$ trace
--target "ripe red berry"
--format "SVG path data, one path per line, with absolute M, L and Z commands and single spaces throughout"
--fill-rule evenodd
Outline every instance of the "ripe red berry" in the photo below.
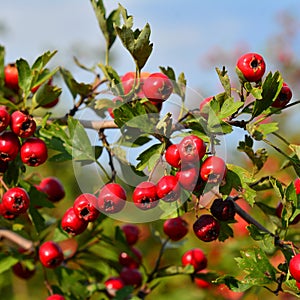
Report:
M 30 203 L 30 199 L 28 193 L 22 188 L 18 187 L 14 187 L 12 188 L 11 188 L 5 192 L 2 198 L 2 203 L 7 210 L 14 214 L 21 214 L 26 212 L 29 207 Z
M 129 246 L 136 244 L 139 238 L 140 232 L 139 228 L 135 225 L 131 224 L 125 224 L 127 225 L 123 225 L 121 228 L 125 235 L 125 238 Z
M 203 180 L 212 183 L 219 183 L 223 180 L 226 175 L 227 169 L 226 165 L 223 159 L 219 157 L 215 156 L 210 156 L 206 158 L 201 166 L 200 171 L 200 175 L 202 179 Z
M 61 222 L 61 226 L 63 230 L 70 234 L 74 236 L 82 233 L 83 232 L 84 232 L 88 225 L 88 222 L 83 219 L 78 217 L 75 212 L 73 208 L 74 207 L 71 207 L 67 209 L 62 218 Z
M 165 158 L 168 164 L 175 168 L 180 168 L 181 164 L 181 159 L 179 151 L 178 146 L 177 144 L 172 144 L 166 149 L 165 154 Z
M 53 294 L 53 295 L 48 296 L 46 300 L 65 300 L 65 297 L 61 295 L 57 294 Z
M 14 214 L 7 209 L 3 204 L 1 201 L 0 206 L 0 216 L 1 216 L 6 219 L 9 220 L 14 220 L 18 215 L 19 214 Z
M 262 56 L 256 53 L 246 53 L 239 58 L 237 62 L 237 67 L 241 72 L 247 81 L 252 82 L 257 82 L 261 79 L 265 72 L 266 67 L 265 62 Z
M 188 165 L 176 173 L 176 175 L 175 175 L 178 181 L 183 188 L 188 191 L 193 191 L 197 183 L 199 176 L 199 172 L 197 168 L 191 165 Z
M 143 92 L 146 97 L 150 100 L 154 102 L 163 102 L 169 98 L 173 91 L 173 85 L 170 79 L 165 74 L 161 73 L 151 73 L 145 80 L 142 87 Z
M 195 273 L 204 269 L 207 267 L 207 258 L 202 250 L 198 248 L 194 248 L 185 252 L 182 256 L 181 260 L 184 267 L 188 265 L 192 265 L 194 267 L 194 271 Z
M 132 196 L 134 204 L 140 209 L 145 210 L 151 209 L 157 206 L 159 202 L 158 199 L 156 186 L 153 182 L 144 181 L 137 185 L 133 192 L 133 196 Z
M 300 282 L 296 281 L 296 285 L 299 290 L 300 290 Z
M 156 189 L 158 198 L 166 202 L 172 202 L 177 200 L 180 196 L 180 194 L 181 188 L 177 178 L 175 176 L 171 175 L 166 175 L 161 178 L 158 182 L 156 186 Z
M 172 218 L 165 221 L 163 225 L 163 230 L 164 232 L 171 240 L 176 241 L 177 241 L 183 238 L 188 232 L 188 224 L 184 219 L 180 217 L 175 217 L 177 218 Z
M 226 199 L 224 200 L 220 198 L 219 199 L 215 199 L 211 207 L 210 206 L 210 211 L 215 218 L 221 221 L 224 221 L 233 220 L 235 215 L 235 209 L 234 205 L 232 201 Z
M 39 248 L 39 252 L 38 250 L 39 255 L 39 259 L 43 266 L 47 268 L 51 268 L 53 269 L 59 266 L 63 262 L 64 258 L 64 256 L 61 247 L 56 243 L 52 241 L 45 241 Z
M 53 202 L 57 202 L 61 200 L 65 197 L 65 190 L 61 182 L 58 178 L 54 177 L 47 177 L 43 179 L 42 179 L 38 186 L 37 187 L 38 189 L 46 194 L 49 201 Z
M 114 183 L 109 183 L 104 186 L 99 193 L 97 205 L 99 210 L 104 213 L 112 214 L 120 212 L 124 207 L 125 206 L 127 195 L 126 197 L 126 192 L 122 186 L 118 184 Z
M 14 160 L 18 154 L 20 149 L 20 143 L 19 139 L 16 134 L 10 131 L 4 131 L 0 136 L 0 160 L 6 162 Z
M 296 254 L 296 255 L 292 257 L 289 263 L 289 270 L 294 279 L 299 282 L 300 280 L 300 254 Z
M 204 279 L 202 278 L 196 277 L 195 276 L 194 281 L 197 286 L 198 287 L 202 289 L 206 289 L 210 287 L 211 285 L 211 283 Z M 196 274 L 199 274 L 206 273 L 205 271 L 201 271 Z
M 36 137 L 31 137 L 27 139 L 26 139 L 24 143 L 22 145 L 20 151 L 21 159 L 23 163 L 28 165 L 29 166 L 36 167 L 42 164 L 47 160 L 48 156 L 47 146 L 46 145 L 44 141 Z
M 124 287 L 125 285 L 124 281 L 119 277 L 111 276 L 113 277 L 108 278 L 104 283 L 108 294 L 113 297 L 116 296 L 116 292 Z
M 7 128 L 10 123 L 10 119 L 11 119 L 10 115 L 6 109 L 5 107 L 0 107 L 0 132 L 2 132 Z
M 283 85 L 279 94 L 274 102 L 272 103 L 272 107 L 278 108 L 282 108 L 287 105 L 290 100 L 291 100 L 292 96 L 292 92 L 288 85 L 285 83 L 283 83 Z
M 8 87 L 8 88 L 16 91 L 19 89 L 18 78 L 18 71 L 17 67 L 15 63 L 13 63 L 6 65 L 4 68 L 4 78 L 6 87 Z
M 200 114 L 203 118 L 207 119 L 208 118 L 208 114 L 206 110 L 206 107 L 209 105 L 207 105 L 213 98 L 213 96 L 209 97 L 208 97 L 202 100 L 199 107 L 200 111 Z
M 202 139 L 194 135 L 190 135 L 185 137 L 184 137 L 179 144 L 178 147 L 181 159 L 181 164 L 186 163 L 195 163 L 202 159 L 206 152 L 206 146 Z
M 205 242 L 210 242 L 217 239 L 220 233 L 220 224 L 213 216 L 208 214 L 203 214 L 205 215 L 202 215 L 197 219 L 193 225 L 193 229 L 196 236 L 201 240 Z
M 131 285 L 135 287 L 136 288 L 142 285 L 142 276 L 141 272 L 137 269 L 132 269 L 124 267 L 121 271 L 120 274 L 121 279 L 122 279 L 126 286 L 127 285 Z
M 300 193 L 300 178 L 296 178 L 294 181 L 295 191 L 296 189 L 296 194 L 299 195 Z
M 34 133 L 36 129 L 36 123 L 32 116 L 21 111 L 16 111 L 11 114 L 11 120 L 10 124 L 11 126 L 11 130 L 17 135 L 22 138 L 26 138 L 32 136 Z
M 96 220 L 99 216 L 100 212 L 98 210 L 96 206 L 97 204 L 97 197 L 96 197 L 92 194 L 87 193 L 83 193 L 76 198 L 73 204 L 73 207 L 74 211 L 78 217 L 88 222 L 92 222 Z
M 133 269 L 138 269 L 141 264 L 142 260 L 142 255 L 140 251 L 136 248 L 133 247 L 130 249 L 132 253 L 130 253 L 126 251 L 122 251 L 119 255 L 119 264 L 125 267 Z
M 124 95 L 126 95 L 133 91 L 134 85 L 138 84 L 137 83 L 136 76 L 135 72 L 127 72 L 121 77 L 121 81 L 123 88 Z
M 29 269 L 26 265 L 21 262 L 17 262 L 12 268 L 13 273 L 18 277 L 25 280 L 29 279 L 35 274 L 36 270 L 35 268 L 31 269 Z

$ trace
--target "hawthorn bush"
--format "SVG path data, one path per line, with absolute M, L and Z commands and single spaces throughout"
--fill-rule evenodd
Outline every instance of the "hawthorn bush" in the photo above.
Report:
M 121 4 L 108 14 L 101 0 L 90 0 L 106 43 L 105 61 L 97 63 L 94 68 L 85 67 L 77 61 L 77 65 L 95 76 L 92 83 L 78 82 L 65 67 L 50 69 L 46 66 L 56 52 L 47 52 L 38 57 L 31 66 L 23 57 L 13 63 L 5 61 L 5 47 L 0 48 L 0 165 L 1 177 L 0 230 L 1 244 L 0 264 L 1 282 L 10 274 L 18 298 L 19 277 L 29 283 L 31 298 L 38 299 L 164 299 L 170 296 L 187 299 L 240 299 L 254 293 L 264 296 L 296 297 L 300 295 L 300 267 L 297 224 L 300 218 L 300 175 L 299 146 L 280 134 L 280 117 L 283 111 L 294 108 L 300 101 L 292 101 L 292 90 L 279 71 L 267 71 L 267 58 L 257 53 L 248 53 L 236 58 L 236 72 L 233 76 L 239 86 L 233 86 L 225 66 L 216 69 L 223 91 L 205 99 L 200 97 L 196 108 L 187 109 L 190 91 L 183 72 L 177 76 L 171 67 L 159 67 L 155 73 L 145 72 L 144 68 L 152 52 L 151 32 L 149 23 L 141 29 L 134 27 L 133 18 Z M 136 69 L 121 75 L 110 63 L 110 50 L 116 39 L 120 41 L 131 56 Z M 53 118 L 50 108 L 59 105 L 62 89 L 54 84 L 53 77 L 61 75 L 74 101 L 74 107 L 61 118 Z M 236 128 L 244 132 L 244 139 L 237 142 L 236 153 L 243 153 L 246 159 L 240 164 L 227 163 L 226 156 L 235 157 L 235 153 L 226 153 L 226 135 L 235 138 Z M 10 295 L 3 282 L 3 295 Z M 73 173 L 70 181 L 68 172 L 72 167 Z

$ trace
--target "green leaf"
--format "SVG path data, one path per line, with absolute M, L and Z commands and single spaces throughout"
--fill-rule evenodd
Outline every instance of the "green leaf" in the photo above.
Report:
M 62 93 L 62 89 L 56 86 L 51 85 L 47 84 L 45 84 L 41 86 L 34 95 L 32 99 L 32 103 L 33 109 L 50 103 L 57 99 L 61 94 Z
M 30 199 L 30 203 L 33 207 L 38 206 L 52 208 L 56 207 L 55 206 L 52 202 L 47 199 L 47 195 L 45 193 L 41 192 L 38 189 L 33 186 L 31 186 L 29 192 L 28 192 Z
M 230 97 L 223 102 L 219 115 L 219 119 L 223 119 L 228 117 L 235 113 L 239 110 L 239 108 L 243 106 L 245 104 L 241 101 L 234 101 L 234 98 Z
M 220 222 L 220 233 L 218 237 L 218 240 L 222 242 L 223 242 L 229 238 L 234 236 L 234 234 L 232 229 L 228 223 L 226 222 Z
M 228 97 L 231 97 L 231 86 L 229 77 L 227 72 L 224 66 L 223 67 L 221 71 L 219 68 L 216 68 L 216 71 L 218 75 L 222 85 Z
M 136 169 L 140 171 L 144 170 L 147 166 L 149 167 L 149 171 L 152 170 L 153 166 L 154 166 L 153 159 L 151 161 L 151 159 L 154 155 L 154 160 L 155 162 L 160 158 L 161 154 L 164 150 L 165 146 L 164 144 L 155 144 L 153 145 L 138 155 L 137 159 L 139 162 L 136 167 Z
M 268 134 L 278 131 L 278 123 L 276 122 L 270 122 L 272 123 L 261 124 L 249 123 L 245 126 L 247 130 L 254 139 L 259 141 L 264 139 L 266 138 Z
M 104 64 L 99 63 L 99 65 L 98 65 L 102 71 L 105 77 L 109 82 L 113 92 L 116 95 L 124 95 L 123 86 L 122 86 L 120 77 L 117 72 L 113 67 L 104 65 Z
M 4 75 L 5 59 L 5 47 L 1 45 L 0 46 L 0 87 L 1 89 L 4 85 Z
M 41 232 L 48 227 L 46 225 L 45 223 L 45 220 L 38 210 L 32 206 L 30 206 L 29 210 L 29 214 L 36 229 L 39 234 Z
M 247 92 L 251 93 L 252 95 L 255 99 L 260 99 L 258 100 L 262 99 L 262 89 L 259 85 L 259 87 L 253 87 L 251 83 L 249 82 L 245 82 L 244 86 Z
M 14 104 L 11 100 L 6 99 L 0 96 L 0 104 L 4 106 L 6 106 L 13 109 L 14 110 L 18 110 L 18 106 Z
M 10 269 L 14 265 L 18 262 L 18 259 L 12 256 L 7 256 L 6 254 L 2 253 L 0 253 L 0 274 L 1 274 L 6 271 Z
M 230 275 L 225 275 L 218 278 L 214 282 L 214 283 L 219 284 L 224 284 L 231 290 L 237 292 L 243 292 L 247 290 L 252 287 L 252 285 L 248 283 L 242 282 Z
M 31 84 L 32 78 L 31 69 L 27 61 L 21 58 L 16 61 L 17 68 L 18 70 L 18 75 L 19 85 L 25 94 L 26 95 L 30 93 Z
M 39 74 L 42 70 L 48 63 L 57 52 L 57 50 L 56 50 L 51 52 L 49 51 L 48 51 L 44 53 L 36 59 L 31 68 L 35 73 L 36 70 Z

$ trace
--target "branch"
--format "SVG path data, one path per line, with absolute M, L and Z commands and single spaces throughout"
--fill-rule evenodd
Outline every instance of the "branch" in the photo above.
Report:
M 23 249 L 27 251 L 34 252 L 34 242 L 27 239 L 10 230 L 4 229 L 0 229 L 0 239 L 6 239 L 12 242 L 17 245 Z

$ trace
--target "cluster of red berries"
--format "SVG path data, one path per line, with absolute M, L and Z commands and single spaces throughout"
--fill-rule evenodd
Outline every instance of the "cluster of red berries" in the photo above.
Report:
M 23 163 L 29 166 L 36 167 L 44 163 L 48 157 L 47 147 L 45 143 L 42 139 L 33 136 L 36 130 L 36 123 L 32 116 L 22 111 L 15 111 L 10 115 L 5 107 L 0 107 L 0 159 L 2 172 L 6 170 L 9 162 L 14 160 L 20 152 L 20 157 Z
M 142 263 L 142 255 L 138 248 L 133 246 L 138 242 L 139 238 L 140 232 L 139 228 L 135 225 L 131 224 L 127 224 L 121 227 L 124 234 L 128 248 L 128 250 L 119 252 L 118 261 L 121 268 L 118 276 L 112 276 L 108 278 L 105 282 L 106 290 L 108 295 L 112 297 L 116 296 L 116 292 L 127 285 L 133 286 L 135 288 L 139 288 L 142 284 L 143 278 L 142 274 L 139 269 Z
M 165 101 L 169 98 L 173 91 L 173 85 L 171 80 L 165 74 L 158 72 L 155 73 L 141 72 L 139 80 L 138 80 L 135 72 L 126 72 L 121 78 L 121 83 L 123 91 L 123 94 L 116 97 L 111 100 L 118 106 L 124 102 L 124 98 L 129 98 L 131 100 L 147 98 L 157 109 L 159 111 L 161 110 L 162 104 Z M 113 108 L 109 108 L 108 111 L 111 117 L 114 118 Z

